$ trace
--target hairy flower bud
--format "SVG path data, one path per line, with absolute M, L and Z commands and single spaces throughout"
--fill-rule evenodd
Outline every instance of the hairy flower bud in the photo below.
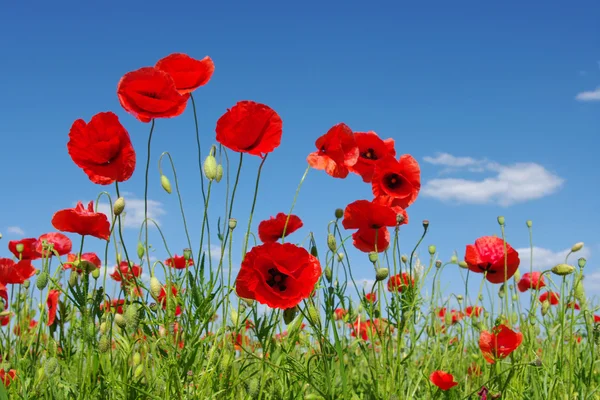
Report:
M 324 273 L 323 273 L 328 282 L 331 283 L 332 279 L 332 271 L 330 267 L 328 266 L 324 269 Z
M 314 306 L 310 305 L 308 307 L 308 318 L 311 323 L 316 326 L 320 326 L 320 315 L 318 311 Z
M 550 270 L 555 274 L 561 276 L 565 276 L 570 274 L 574 272 L 576 268 L 572 266 L 567 264 L 559 264 L 555 266 Z
M 388 268 L 378 268 L 376 272 L 376 281 L 381 281 L 385 280 L 388 276 L 389 275 L 389 271 Z
M 330 233 L 327 237 L 327 244 L 329 249 L 333 252 L 335 252 L 337 248 L 337 245 L 336 240 L 334 235 Z
M 408 261 L 408 260 L 407 256 L 403 255 L 401 257 L 401 261 L 406 264 Z
M 572 253 L 580 251 L 584 246 L 584 243 L 582 242 L 578 242 L 572 246 L 571 251 Z
M 58 370 L 59 366 L 58 360 L 54 357 L 51 357 L 47 358 L 44 364 L 44 371 L 46 376 L 49 377 L 53 376 L 57 370 Z
M 217 165 L 215 181 L 218 183 L 222 180 L 223 175 L 224 171 L 223 170 L 223 166 L 220 164 Z
M 468 264 L 463 260 L 458 263 L 459 267 L 463 268 L 464 269 L 468 269 Z
M 162 286 L 160 282 L 156 276 L 152 276 L 150 279 L 150 292 L 152 296 L 155 300 L 158 299 L 159 296 L 161 292 Z
M 228 222 L 228 225 L 230 230 L 234 230 L 236 228 L 237 224 L 237 220 L 233 218 L 230 218 Z
M 138 241 L 137 248 L 137 252 L 138 258 L 143 259 L 143 258 L 145 254 L 145 249 L 144 244 L 140 241 Z
M 542 303 L 541 313 L 543 317 L 544 316 L 545 316 L 549 310 L 550 306 L 550 302 L 548 300 L 544 300 Z
M 123 329 L 126 327 L 126 322 L 124 317 L 122 314 L 116 313 L 118 314 L 115 314 L 114 320 L 117 325 L 118 326 Z
M 211 181 L 215 179 L 217 176 L 217 165 L 216 158 L 212 155 L 212 151 L 211 154 L 205 158 L 204 165 L 203 164 L 204 173 L 207 179 Z
M 141 356 L 139 352 L 135 352 L 132 358 L 132 362 L 135 367 L 141 363 Z
M 78 280 L 78 273 L 72 270 L 69 276 L 68 283 L 69 287 L 73 287 L 77 284 Z
M 173 193 L 172 192 L 171 184 L 169 180 L 166 176 L 161 174 L 160 181 L 161 179 L 161 185 L 164 190 L 169 194 Z
M 123 197 L 119 197 L 115 202 L 113 206 L 113 212 L 115 216 L 117 216 L 121 215 L 125 208 L 125 200 Z
M 36 283 L 37 288 L 41 291 L 45 289 L 48 283 L 49 279 L 49 275 L 46 271 L 42 271 L 38 277 Z
M 453 255 L 450 260 L 450 263 L 455 264 L 459 263 L 458 262 L 458 259 L 456 255 Z
M 140 378 L 143 373 L 143 364 L 142 366 L 141 364 L 137 366 L 134 372 L 134 378 Z
M 101 353 L 105 353 L 109 350 L 111 345 L 110 340 L 108 335 L 104 334 L 100 337 L 98 344 L 98 351 Z

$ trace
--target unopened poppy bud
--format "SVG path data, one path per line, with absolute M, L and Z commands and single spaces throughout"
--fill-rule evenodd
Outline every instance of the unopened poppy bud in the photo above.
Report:
M 428 247 L 428 251 L 430 255 L 434 255 L 436 252 L 436 247 L 435 245 L 431 245 Z
M 234 309 L 232 308 L 230 311 L 230 317 L 233 325 L 236 326 L 238 325 L 238 316 L 239 316 L 238 312 Z
M 161 175 L 160 179 L 162 188 L 169 194 L 173 193 L 172 192 L 171 184 L 169 180 L 165 175 Z
M 458 262 L 458 259 L 456 255 L 453 255 L 450 260 L 450 263 L 455 264 L 459 263 Z
M 462 302 L 463 298 L 463 296 L 461 295 L 457 295 L 456 298 L 459 303 Z
M 45 289 L 48 283 L 49 279 L 49 275 L 47 272 L 43 271 L 42 271 L 38 277 L 36 283 L 37 288 L 41 291 Z
M 162 286 L 159 280 L 154 276 L 153 275 L 150 279 L 150 292 L 153 298 L 157 300 L 161 292 Z
M 102 322 L 99 327 L 99 331 L 101 335 L 105 334 L 107 329 L 107 325 L 106 322 Z
M 545 316 L 549 310 L 550 306 L 550 302 L 548 300 L 544 300 L 542 303 L 541 313 L 543 317 L 544 316 Z
M 219 165 L 218 163 L 216 171 L 216 175 L 215 179 L 218 184 L 222 179 L 224 171 L 223 172 L 223 167 L 220 163 Z
M 529 228 L 533 227 L 532 226 L 532 222 L 531 220 L 527 220 L 526 222 L 526 226 Z
M 570 274 L 574 272 L 575 270 L 576 269 L 572 266 L 567 264 L 559 264 L 555 266 L 550 270 L 555 274 L 561 276 L 565 276 Z
M 401 257 L 401 261 L 406 264 L 408 260 L 407 256 L 403 255 Z
M 99 278 L 100 274 L 100 270 L 99 268 L 95 268 L 92 272 L 91 274 L 93 278 L 97 280 Z
M 500 298 L 504 298 L 504 296 L 506 292 L 505 286 L 506 285 L 502 284 L 499 289 L 498 294 Z
M 59 366 L 57 359 L 54 357 L 50 357 L 48 358 L 47 358 L 44 364 L 44 371 L 46 376 L 49 377 L 53 376 L 57 370 Z
M 23 286 L 25 289 L 29 289 L 30 285 L 30 280 L 26 279 L 28 280 L 26 280 L 23 282 Z
M 139 313 L 139 309 L 137 304 L 133 303 L 128 306 L 123 316 L 126 322 L 126 326 L 131 333 L 137 331 L 140 319 Z
M 517 267 L 517 271 L 516 269 L 514 276 L 513 274 L 514 282 L 519 282 L 521 277 L 520 271 Z
M 388 276 L 389 275 L 389 271 L 388 268 L 378 268 L 376 272 L 376 279 L 377 281 L 381 281 L 385 280 Z
M 23 243 L 19 243 L 16 245 L 16 249 L 17 253 L 23 253 L 24 249 L 24 245 Z
M 139 378 L 143 373 L 143 365 L 138 365 L 135 370 L 134 372 L 134 376 L 135 378 Z
M 483 294 L 479 294 L 478 299 L 479 301 L 483 301 L 484 297 Z
M 505 222 L 505 218 L 502 216 L 498 216 L 497 219 L 497 221 L 500 226 L 504 226 Z
M 294 319 L 298 313 L 299 310 L 297 306 L 295 307 L 289 308 L 284 310 L 283 314 L 283 318 L 286 325 L 289 325 Z
M 328 282 L 331 283 L 332 279 L 332 271 L 330 267 L 328 265 L 324 270 L 324 275 Z
M 463 260 L 458 263 L 459 267 L 463 268 L 464 269 L 468 269 L 468 264 Z
M 142 242 L 140 240 L 137 245 L 137 252 L 138 258 L 143 259 L 143 258 L 145 254 L 145 248 Z
M 98 351 L 101 353 L 106 353 L 110 348 L 111 343 L 109 338 L 108 335 L 102 335 L 99 340 L 98 345 Z
M 378 253 L 374 252 L 370 252 L 368 255 L 370 262 L 375 263 L 378 261 Z
M 572 246 L 571 251 L 573 253 L 579 251 L 584 247 L 584 243 L 582 242 L 578 242 Z
M 310 252 L 313 257 L 318 257 L 318 251 L 316 246 L 311 246 Z
M 435 265 L 435 267 L 439 269 L 440 268 L 442 267 L 442 262 L 440 260 L 436 260 Z
M 330 233 L 327 237 L 327 244 L 329 249 L 333 252 L 335 252 L 337 248 L 337 245 L 336 240 L 334 235 Z
M 345 256 L 344 253 L 339 252 L 337 256 L 338 256 L 338 261 L 341 262 L 343 261 Z
M 423 220 L 422 224 L 425 230 L 427 230 L 429 225 L 429 221 L 427 220 Z
M 135 352 L 132 358 L 132 362 L 135 367 L 141 363 L 141 356 L 139 352 Z
M 342 218 L 344 214 L 344 210 L 340 208 L 337 208 L 335 211 L 335 218 L 338 219 Z
M 186 247 L 183 251 L 183 255 L 185 260 L 188 261 L 191 259 L 192 259 L 192 253 L 191 249 L 187 248 Z
M 77 274 L 78 275 L 75 271 L 71 271 L 70 276 L 69 274 L 68 284 L 70 287 L 74 287 L 77 283 L 78 278 Z
M 217 164 L 216 159 L 211 153 L 210 155 L 206 157 L 203 167 L 206 178 L 211 181 L 215 179 L 217 175 Z
M 236 228 L 237 224 L 237 220 L 233 218 L 230 218 L 228 222 L 228 225 L 230 230 L 234 230 Z
M 579 277 L 576 282 L 574 286 L 574 296 L 579 302 L 583 304 L 585 301 L 585 292 L 583 284 L 581 277 Z
M 124 329 L 126 325 L 126 322 L 124 317 L 122 314 L 116 313 L 114 319 L 115 322 L 119 327 Z
M 579 268 L 584 268 L 586 264 L 586 259 L 582 257 L 578 259 L 578 264 Z
M 121 215 L 125 208 L 125 201 L 123 197 L 119 197 L 115 202 L 113 206 L 113 212 L 115 216 L 117 216 Z
M 320 315 L 318 311 L 314 306 L 310 305 L 308 308 L 308 317 L 310 322 L 314 325 L 319 326 L 320 324 Z

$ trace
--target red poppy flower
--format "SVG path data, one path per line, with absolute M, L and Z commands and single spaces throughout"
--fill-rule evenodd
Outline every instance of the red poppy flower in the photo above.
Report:
M 365 300 L 370 303 L 372 303 L 376 302 L 377 298 L 377 297 L 375 292 L 370 292 L 372 293 L 367 293 L 365 296 Z
M 567 308 L 572 308 L 579 311 L 581 309 L 579 304 L 576 302 L 570 302 L 567 304 Z
M 214 72 L 215 67 L 211 58 L 207 56 L 200 61 L 182 53 L 174 53 L 159 60 L 155 66 L 158 69 L 168 73 L 173 79 L 178 92 L 181 94 L 191 93 L 199 87 L 207 84 Z
M 282 121 L 279 115 L 272 109 L 266 105 L 252 101 L 240 101 L 219 118 L 216 127 L 216 140 L 224 146 L 234 151 L 263 157 L 263 154 L 271 152 L 280 145 L 282 133 Z
M 396 215 L 396 222 L 400 221 L 399 225 L 408 224 L 409 219 L 406 209 L 400 206 L 403 202 L 402 200 L 390 197 L 386 195 L 378 196 L 378 197 L 374 198 L 373 203 L 383 205 L 392 208 Z
M 529 289 L 536 289 L 538 290 L 546 286 L 543 275 L 539 272 L 534 272 L 528 273 L 523 274 L 517 285 L 520 292 L 524 292 Z
M 462 312 L 453 309 L 451 310 L 450 311 L 451 319 L 451 323 L 452 325 L 457 323 L 461 321 L 464 316 Z M 446 307 L 442 308 L 438 311 L 438 315 L 441 319 L 445 319 L 446 313 L 447 312 Z
M 184 269 L 188 266 L 193 266 L 194 264 L 193 260 L 191 258 L 186 261 L 186 260 L 185 256 L 178 256 L 176 253 L 173 257 L 166 260 L 165 263 L 168 266 L 177 269 Z
M 376 163 L 372 179 L 372 190 L 375 197 L 382 196 L 388 196 L 397 200 L 400 207 L 406 208 L 412 204 L 416 199 L 419 193 L 421 185 L 420 180 L 420 168 L 418 163 L 411 155 L 402 155 L 398 161 L 392 156 L 385 157 Z
M 167 304 L 167 295 L 165 287 L 162 287 L 159 295 L 157 300 L 162 306 L 163 310 L 166 310 Z M 176 302 L 176 298 L 178 293 L 177 289 L 175 286 L 171 286 L 171 290 L 172 296 L 168 301 L 171 305 L 174 302 Z M 175 312 L 175 316 L 179 316 L 182 313 L 180 305 L 177 305 L 176 308 Z
M 326 134 L 318 138 L 315 143 L 318 150 L 308 155 L 307 160 L 310 166 L 315 169 L 321 170 L 325 170 L 327 174 L 335 178 L 344 178 L 348 175 L 350 167 L 356 164 L 359 156 L 359 151 L 352 131 L 345 123 L 340 123 L 331 128 Z
M 272 242 L 257 246 L 247 253 L 242 263 L 241 268 L 236 280 L 236 289 L 239 297 L 255 300 L 270 307 L 284 309 L 295 307 L 304 299 L 309 297 L 322 272 L 319 260 L 310 254 L 303 248 L 287 243 Z
M 482 314 L 483 310 L 483 308 L 478 306 L 467 306 L 465 309 L 465 314 L 469 317 L 478 317 Z
M 37 271 L 31 263 L 31 260 L 23 260 L 16 262 L 8 258 L 0 258 L 0 288 L 8 284 L 22 284 L 26 280 L 32 277 Z
M 403 272 L 403 273 L 395 275 L 390 277 L 387 284 L 388 291 L 393 292 L 402 292 L 404 288 L 409 286 L 414 286 L 414 279 L 411 278 L 407 272 Z
M 458 385 L 458 382 L 454 381 L 454 378 L 452 374 L 439 370 L 438 370 L 431 373 L 429 378 L 432 383 L 439 388 L 444 391 L 448 390 L 457 385 Z
M 63 256 L 69 253 L 72 249 L 72 242 L 68 237 L 61 233 L 48 233 L 39 237 L 36 246 L 36 250 L 42 257 L 49 258 L 53 256 L 56 252 L 59 256 Z
M 36 251 L 37 239 L 35 238 L 24 238 L 24 239 L 13 241 L 9 241 L 8 247 L 10 252 L 17 258 L 23 260 L 35 260 L 40 258 L 42 256 Z M 23 248 L 21 254 L 17 249 L 18 245 L 23 245 Z
M 378 229 L 365 228 L 359 229 L 354 233 L 352 235 L 353 241 L 353 245 L 359 250 L 367 253 L 376 251 L 381 252 L 385 251 L 389 246 L 390 242 L 390 234 L 386 226 Z
M 89 272 L 93 270 L 93 267 L 100 268 L 102 263 L 99 257 L 93 252 L 83 253 L 80 257 L 76 254 L 70 253 L 67 256 L 67 262 L 63 264 L 63 269 L 73 269 L 77 272 L 81 274 L 85 271 Z
M 301 228 L 303 223 L 299 217 L 295 215 L 290 215 L 286 226 L 286 222 L 288 219 L 288 214 L 282 213 L 278 213 L 276 217 L 272 217 L 268 220 L 261 221 L 258 227 L 258 232 L 260 240 L 264 243 L 275 242 L 282 238 L 284 231 L 285 226 L 285 237 Z
M 117 92 L 121 106 L 135 117 L 142 122 L 149 122 L 153 119 L 158 118 L 171 118 L 182 114 L 186 107 L 189 94 L 182 95 L 178 92 L 173 77 L 169 74 L 159 69 L 152 67 L 144 67 L 135 71 L 129 72 L 122 77 L 118 85 Z
M 388 206 L 379 204 L 366 200 L 357 200 L 345 207 L 342 223 L 345 229 L 358 229 L 365 228 L 378 229 L 384 227 L 391 227 L 396 226 L 396 212 Z
M 504 325 L 500 325 L 494 328 L 491 333 L 487 331 L 482 331 L 479 340 L 479 346 L 486 361 L 493 364 L 496 359 L 504 359 L 519 347 L 523 339 L 522 333 L 513 331 L 508 327 Z
M 473 363 L 468 367 L 467 372 L 467 374 L 474 377 L 481 376 L 482 372 L 481 368 L 477 363 Z
M 559 294 L 555 292 L 549 291 L 540 295 L 539 300 L 540 302 L 549 301 L 551 305 L 558 305 L 559 303 Z
M 7 308 L 8 306 L 8 292 L 4 284 L 0 281 L 0 299 L 4 299 L 4 308 Z M 0 363 L 1 361 L 1 355 L 0 357 Z
M 600 323 L 600 316 L 598 315 L 594 315 L 594 322 L 596 323 Z
M 108 240 L 110 236 L 110 224 L 107 217 L 104 213 L 96 213 L 93 206 L 94 202 L 90 201 L 86 210 L 80 200 L 75 208 L 61 210 L 55 213 L 52 219 L 52 224 L 55 229 L 66 232 L 76 233 L 83 236 L 89 235 L 104 240 Z
M 365 341 L 369 339 L 369 336 L 372 336 L 373 330 L 372 324 L 370 320 L 365 321 L 361 321 L 360 317 L 352 324 L 348 324 L 351 328 L 351 333 L 350 333 L 352 337 L 360 337 Z
M 350 171 L 361 176 L 364 182 L 371 182 L 375 167 L 376 162 L 381 159 L 385 158 L 389 156 L 395 157 L 396 153 L 394 146 L 395 144 L 393 139 L 382 140 L 376 133 L 371 131 L 372 132 L 356 132 L 354 136 L 359 153 L 359 156 L 357 162 L 349 168 Z
M 54 322 L 56 317 L 57 309 L 59 298 L 61 291 L 54 289 L 49 291 L 47 298 L 48 316 L 47 326 L 51 326 Z
M 12 313 L 8 314 L 2 315 L 0 317 L 0 325 L 3 326 L 7 326 L 10 322 L 10 318 L 11 320 Z
M 338 308 L 334 310 L 334 319 L 337 320 L 342 320 L 347 314 L 347 310 L 346 310 L 342 308 Z
M 76 165 L 82 169 L 93 183 L 107 185 L 116 182 L 124 182 L 132 176 L 136 165 L 136 156 L 128 132 L 121 124 L 117 115 L 111 112 L 102 112 L 93 116 L 88 124 L 82 119 L 76 120 L 71 127 L 67 147 L 69 154 Z
M 123 305 L 125 304 L 125 300 L 123 299 L 113 299 L 109 302 L 110 301 L 105 301 L 104 303 L 100 304 L 100 309 L 101 311 L 110 312 L 115 312 L 119 314 L 123 314 Z
M 518 252 L 511 247 L 507 242 L 506 245 L 507 254 L 506 259 L 506 270 L 505 264 L 504 242 L 501 238 L 490 236 L 485 236 L 477 239 L 474 245 L 466 245 L 465 261 L 471 271 L 478 273 L 483 273 L 488 272 L 485 276 L 488 281 L 492 283 L 502 283 L 512 277 L 515 273 L 520 263 Z
M 12 369 L 8 370 L 10 371 L 5 371 L 5 369 L 1 367 L 0 372 L 0 380 L 5 384 L 3 385 L 7 388 L 10 386 L 11 382 L 15 380 L 16 378 L 16 370 Z
M 133 264 L 131 267 L 127 261 L 122 261 L 118 267 L 116 265 L 114 272 L 110 274 L 111 278 L 118 282 L 124 282 L 131 281 L 135 278 L 141 276 L 142 268 L 138 265 Z

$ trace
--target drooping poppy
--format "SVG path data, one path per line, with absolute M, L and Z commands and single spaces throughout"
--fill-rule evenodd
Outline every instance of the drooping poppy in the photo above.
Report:
M 175 117 L 183 113 L 186 107 L 189 94 L 182 95 L 178 92 L 173 77 L 166 72 L 154 67 L 144 67 L 139 69 L 125 74 L 118 83 L 117 93 L 121 106 L 128 112 L 142 122 L 149 122 L 153 119 L 158 118 L 170 118 Z
M 94 202 L 90 201 L 86 209 L 80 200 L 75 208 L 61 210 L 55 213 L 52 219 L 52 224 L 54 228 L 61 231 L 75 233 L 84 236 L 92 236 L 104 240 L 108 240 L 110 236 L 110 224 L 105 213 L 99 213 L 94 211 Z
M 25 260 L 35 260 L 40 258 L 41 256 L 36 250 L 37 238 L 23 238 L 25 239 L 9 241 L 8 247 L 10 252 L 18 259 Z M 21 246 L 22 244 L 22 250 L 20 253 L 18 250 Z
M 541 302 L 543 302 L 547 300 L 552 305 L 558 305 L 559 303 L 559 299 L 560 297 L 558 293 L 550 291 L 548 291 L 540 295 L 539 300 Z
M 173 78 L 176 88 L 180 94 L 187 94 L 208 83 L 214 72 L 215 67 L 211 58 L 207 56 L 200 60 L 193 58 L 186 54 L 180 53 L 173 53 L 163 58 L 156 63 L 155 67 L 160 70 L 167 72 Z
M 157 300 L 161 305 L 164 311 L 167 307 L 167 293 L 165 288 L 164 285 L 161 289 L 160 293 Z M 176 299 L 178 292 L 176 287 L 172 285 L 171 284 L 171 288 L 172 298 L 170 295 L 168 301 L 171 305 L 172 304 L 177 301 Z M 179 316 L 181 314 L 182 310 L 181 311 L 181 306 L 177 304 L 175 310 L 175 316 Z
M 503 239 L 491 236 L 485 236 L 477 239 L 474 245 L 466 245 L 465 261 L 472 272 L 481 273 L 486 273 L 485 278 L 492 283 L 502 283 L 512 277 L 515 273 L 520 263 L 519 254 L 506 242 L 506 270 L 505 267 L 505 254 L 504 250 L 505 246 Z
M 469 317 L 479 317 L 483 312 L 483 308 L 479 306 L 467 306 L 465 309 L 465 314 Z
M 24 281 L 32 277 L 37 271 L 32 264 L 30 260 L 23 260 L 16 262 L 8 258 L 0 258 L 0 287 L 9 284 L 23 284 Z
M 375 251 L 379 253 L 383 252 L 390 246 L 390 234 L 386 226 L 378 229 L 364 228 L 359 229 L 354 233 L 352 235 L 353 241 L 353 245 L 359 250 L 366 253 L 375 252 Z
M 240 101 L 219 118 L 216 127 L 216 140 L 224 146 L 234 151 L 253 155 L 261 157 L 265 154 L 271 152 L 280 145 L 282 134 L 282 120 L 278 114 L 267 105 L 251 101 Z
M 517 286 L 520 292 L 524 292 L 529 289 L 538 290 L 546 286 L 543 275 L 539 272 L 524 273 L 521 278 L 517 284 Z
M 193 260 L 190 257 L 186 262 L 186 257 L 184 256 L 178 256 L 176 253 L 174 256 L 166 260 L 165 263 L 168 266 L 172 268 L 179 269 L 184 269 L 189 266 L 193 266 L 194 264 Z
M 100 268 L 102 263 L 100 259 L 96 254 L 97 253 L 90 252 L 79 255 L 70 253 L 67 256 L 67 262 L 63 264 L 63 269 L 72 269 L 81 274 L 85 271 L 90 272 L 96 269 Z
M 236 290 L 239 297 L 249 299 L 253 299 L 272 308 L 285 309 L 295 307 L 304 299 L 309 297 L 322 272 L 319 260 L 303 248 L 289 243 L 282 244 L 278 242 L 271 242 L 254 247 L 245 256 L 236 280 Z
M 110 275 L 112 279 L 118 282 L 122 282 L 126 283 L 133 280 L 134 278 L 138 278 L 142 272 L 142 268 L 138 265 L 134 264 L 130 266 L 127 261 L 122 261 L 119 266 L 115 266 L 114 272 Z
M 388 156 L 395 157 L 396 153 L 393 139 L 382 140 L 375 132 L 369 131 L 371 132 L 357 132 L 353 134 L 359 151 L 359 156 L 356 163 L 348 168 L 350 171 L 359 175 L 367 183 L 371 182 L 374 173 L 375 165 L 379 160 L 388 157 Z
M 312 168 L 320 170 L 325 170 L 327 174 L 335 178 L 343 178 L 347 177 L 350 167 L 356 164 L 359 156 L 359 151 L 352 131 L 345 123 L 340 123 L 331 128 L 328 132 L 316 140 L 315 145 L 318 150 L 308 155 L 307 159 L 308 163 Z
M 46 300 L 48 311 L 48 317 L 47 326 L 51 326 L 54 322 L 56 317 L 58 303 L 60 294 L 60 290 L 53 289 L 48 292 L 47 298 L 47 302 Z
M 88 124 L 82 119 L 75 120 L 70 130 L 67 147 L 69 154 L 76 165 L 81 168 L 93 183 L 104 185 L 127 181 L 133 174 L 136 164 L 136 155 L 129 134 L 120 122 L 117 115 L 111 112 L 102 112 L 93 116 Z
M 67 255 L 72 249 L 72 241 L 68 237 L 61 233 L 56 232 L 52 232 L 40 236 L 37 241 L 36 246 L 36 250 L 41 256 L 45 258 L 49 258 L 53 256 L 55 252 L 60 256 Z
M 6 372 L 4 368 L 0 368 L 0 379 L 3 383 L 6 388 L 8 388 L 12 382 L 16 379 L 16 370 L 12 369 L 11 369 L 7 371 Z
M 378 229 L 384 227 L 392 227 L 397 225 L 397 214 L 391 207 L 366 200 L 357 200 L 345 207 L 342 224 L 345 229 L 358 229 L 365 228 Z
M 419 193 L 421 187 L 420 176 L 420 168 L 418 163 L 411 155 L 402 155 L 398 161 L 392 156 L 385 157 L 376 163 L 372 179 L 372 191 L 375 197 L 384 196 L 388 196 L 397 200 L 397 205 L 405 209 L 411 205 L 416 199 Z
M 303 227 L 303 221 L 296 215 L 290 215 L 288 221 L 288 214 L 283 213 L 278 213 L 275 218 L 274 216 L 267 220 L 263 220 L 258 227 L 258 234 L 260 239 L 263 243 L 274 242 L 280 240 L 284 233 L 284 227 L 285 229 L 285 237 Z M 287 226 L 285 225 L 287 220 Z
M 432 383 L 443 391 L 446 391 L 459 384 L 455 381 L 453 375 L 449 373 L 439 370 L 438 370 L 431 373 L 429 378 Z
M 393 275 L 388 279 L 387 288 L 389 292 L 402 292 L 405 287 L 414 286 L 414 281 L 407 272 L 402 272 L 401 274 Z
M 494 328 L 493 328 L 491 333 L 487 331 L 482 331 L 479 340 L 479 346 L 486 361 L 493 364 L 498 359 L 504 359 L 519 347 L 523 339 L 523 335 L 519 332 L 515 332 L 505 325 L 500 325 Z

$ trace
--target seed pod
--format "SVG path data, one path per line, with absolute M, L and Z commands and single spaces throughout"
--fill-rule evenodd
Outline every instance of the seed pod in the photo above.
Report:
M 388 268 L 378 268 L 376 272 L 376 281 L 381 281 L 385 280 L 388 276 L 389 275 L 389 271 Z
M 234 230 L 236 228 L 237 224 L 237 220 L 233 218 L 230 218 L 228 222 L 228 225 L 230 230 Z
M 156 301 L 160 295 L 162 287 L 161 283 L 160 282 L 155 276 L 152 276 L 150 280 L 150 292 L 152 296 Z
M 368 256 L 370 261 L 370 262 L 375 263 L 378 261 L 378 254 L 375 252 L 370 252 Z
M 145 254 L 145 249 L 144 245 L 140 240 L 137 245 L 137 254 L 139 259 L 143 259 L 143 258 Z
M 324 275 L 328 282 L 331 283 L 332 279 L 332 271 L 330 267 L 328 265 L 324 270 Z
M 498 224 L 501 226 L 503 226 L 505 223 L 505 218 L 502 216 L 498 216 L 497 219 Z
M 342 218 L 344 214 L 344 210 L 340 208 L 337 208 L 335 211 L 335 218 L 338 219 Z
M 434 255 L 436 252 L 436 247 L 435 245 L 431 245 L 428 247 L 428 251 L 430 255 Z
M 207 179 L 211 181 L 215 179 L 217 175 L 217 165 L 216 158 L 211 154 L 205 158 L 204 165 L 203 164 L 204 173 Z
M 578 259 L 578 265 L 582 270 L 585 267 L 586 263 L 586 259 L 582 257 Z
M 24 245 L 23 243 L 19 243 L 15 246 L 16 251 L 20 254 L 23 253 L 24 249 Z
M 533 227 L 532 226 L 532 222 L 531 220 L 527 220 L 526 222 L 526 226 L 529 228 Z
M 46 376 L 49 377 L 53 376 L 57 370 L 58 370 L 59 366 L 57 359 L 54 357 L 51 357 L 47 358 L 44 364 L 44 371 Z
M 221 180 L 223 176 L 224 171 L 223 170 L 223 166 L 220 164 L 218 164 L 217 167 L 216 175 L 215 179 L 218 184 Z
M 335 252 L 337 248 L 337 245 L 336 240 L 334 235 L 330 233 L 327 237 L 327 244 L 329 249 L 333 252 Z
M 171 185 L 169 180 L 165 175 L 161 175 L 160 179 L 162 188 L 169 194 L 173 193 L 172 192 L 172 190 Z
M 115 322 L 120 328 L 125 329 L 126 325 L 126 322 L 124 317 L 122 314 L 116 313 L 114 319 Z
M 46 271 L 42 271 L 38 277 L 36 283 L 37 288 L 41 291 L 45 289 L 48 283 L 49 279 L 49 275 Z
M 552 268 L 552 272 L 557 275 L 561 276 L 565 276 L 570 274 L 574 272 L 575 270 L 576 269 L 572 266 L 567 264 L 558 264 Z
M 113 206 L 113 212 L 115 216 L 117 216 L 121 215 L 125 208 L 125 201 L 123 197 L 119 197 L 115 202 Z

